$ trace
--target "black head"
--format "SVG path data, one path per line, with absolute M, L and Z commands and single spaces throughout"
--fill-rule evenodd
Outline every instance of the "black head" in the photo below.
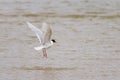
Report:
M 55 39 L 52 39 L 53 43 L 56 43 Z

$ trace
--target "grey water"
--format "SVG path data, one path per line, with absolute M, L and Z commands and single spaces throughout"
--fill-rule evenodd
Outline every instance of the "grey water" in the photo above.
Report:
M 55 0 L 0 0 L 0 80 L 120 80 L 120 37 L 119 38 L 120 32 L 120 0 Z M 51 48 L 47 50 L 48 55 L 47 59 L 43 58 L 42 51 L 35 51 L 33 47 L 39 46 L 39 42 L 37 38 L 33 32 L 27 27 L 26 21 L 28 21 L 39 28 L 41 28 L 42 22 L 48 22 L 52 27 L 53 34 L 52 38 L 56 40 L 56 43 Z

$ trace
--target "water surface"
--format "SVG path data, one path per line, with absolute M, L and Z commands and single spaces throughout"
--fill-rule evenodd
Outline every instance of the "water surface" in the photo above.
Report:
M 120 36 L 119 38 L 120 30 L 120 0 L 107 0 L 109 1 L 101 0 L 56 0 L 58 1 L 50 0 L 19 0 L 0 0 L 0 73 L 0 80 L 119 80 L 120 78 L 119 73 L 120 75 Z M 36 51 L 32 48 L 39 45 L 39 41 L 30 29 L 26 25 L 25 21 L 29 21 L 33 24 L 40 28 L 43 22 L 45 21 L 51 24 L 53 31 L 53 38 L 56 39 L 57 43 L 49 49 L 47 50 L 48 58 L 44 59 L 41 51 Z

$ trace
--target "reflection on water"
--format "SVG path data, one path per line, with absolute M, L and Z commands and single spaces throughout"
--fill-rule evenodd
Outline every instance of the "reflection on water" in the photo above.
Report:
M 58 1 L 50 0 L 19 0 L 21 1 L 15 0 L 0 0 L 0 72 L 1 70 L 0 76 L 1 80 L 40 80 L 81 80 L 118 80 L 120 79 L 119 75 L 120 73 L 119 69 L 120 65 L 120 37 L 119 38 L 120 30 L 120 0 L 63 0 L 56 0 Z M 29 21 L 40 29 L 42 22 L 46 21 L 46 22 L 50 23 L 53 29 L 53 38 L 56 39 L 57 43 L 49 49 L 47 51 L 48 55 L 48 59 L 44 59 L 42 56 L 42 51 L 36 51 L 32 48 L 39 45 L 39 41 L 33 33 L 27 26 L 26 21 Z
M 74 70 L 76 68 L 65 68 L 59 67 L 61 68 L 57 67 L 59 68 L 55 67 L 44 67 L 46 66 L 42 67 L 37 66 L 35 67 L 30 67 L 32 68 L 28 67 L 23 67 L 19 69 L 28 70 L 41 70 L 52 71 L 50 70 L 55 71 L 53 70 L 57 71 L 61 70 L 59 71 L 63 70 L 65 71 L 66 70 Z

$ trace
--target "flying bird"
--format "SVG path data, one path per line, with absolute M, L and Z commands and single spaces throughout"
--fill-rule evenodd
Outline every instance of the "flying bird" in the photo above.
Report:
M 36 47 L 33 48 L 36 50 L 42 50 L 43 52 L 43 56 L 47 58 L 47 56 L 46 49 L 53 45 L 53 43 L 57 42 L 53 39 L 51 39 L 52 31 L 50 25 L 44 22 L 42 25 L 42 28 L 40 29 L 36 27 L 29 22 L 26 22 L 28 26 L 36 35 L 40 43 L 40 46 Z

